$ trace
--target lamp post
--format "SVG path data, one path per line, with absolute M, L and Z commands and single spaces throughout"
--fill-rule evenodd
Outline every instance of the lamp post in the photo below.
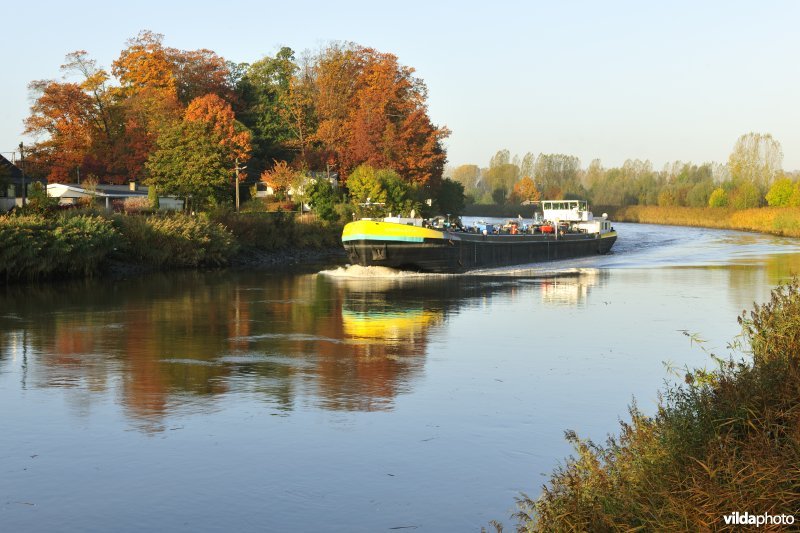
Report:
M 24 166 L 24 149 L 23 142 L 19 142 L 20 158 L 20 167 L 22 183 L 22 207 L 24 207 L 26 203 L 26 199 L 27 195 L 25 179 Z
M 239 159 L 240 158 L 236 157 L 235 164 L 235 197 L 236 211 L 239 212 L 240 202 L 240 191 L 239 172 L 247 168 L 246 166 L 239 166 Z

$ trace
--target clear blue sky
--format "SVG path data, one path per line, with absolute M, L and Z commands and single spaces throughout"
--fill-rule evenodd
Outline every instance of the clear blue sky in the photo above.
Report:
M 0 79 L 0 153 L 17 147 L 30 104 L 27 85 L 31 80 L 58 78 L 65 53 L 83 48 L 105 68 L 117 57 L 126 40 L 145 28 L 165 35 L 165 45 L 182 49 L 208 48 L 233 61 L 252 62 L 286 45 L 298 52 L 319 47 L 332 40 L 347 40 L 396 54 L 403 64 L 414 67 L 429 88 L 429 111 L 434 123 L 448 126 L 453 132 L 447 143 L 449 164 L 475 163 L 486 167 L 492 154 L 503 147 L 521 155 L 528 151 L 578 155 L 584 167 L 596 156 L 607 166 L 619 165 L 627 158 L 650 159 L 658 169 L 667 161 L 725 162 L 738 136 L 751 131 L 771 133 L 783 145 L 785 170 L 800 169 L 800 62 L 800 1 L 736 2 L 444 2 L 412 0 L 394 3 L 334 1 L 245 2 L 241 0 L 177 2 L 145 0 L 121 3 L 77 0 L 70 2 L 3 3 L 4 24 L 0 39 L 4 65 Z

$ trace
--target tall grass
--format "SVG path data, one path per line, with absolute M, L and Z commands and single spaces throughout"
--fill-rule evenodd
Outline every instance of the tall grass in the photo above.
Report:
M 219 223 L 214 222 L 203 216 L 197 217 L 176 214 L 169 216 L 155 215 L 144 217 L 118 215 L 113 218 L 124 238 L 124 243 L 120 251 L 119 257 L 132 262 L 144 264 L 153 267 L 182 267 L 219 266 L 227 264 L 230 258 L 238 250 L 238 245 L 230 231 Z
M 309 248 L 316 249 L 328 247 L 340 246 L 342 225 L 316 220 L 298 220 L 293 212 L 248 212 L 238 213 L 227 210 L 214 212 L 213 218 L 231 231 L 240 245 L 244 247 L 265 251 L 276 251 L 291 248 Z
M 88 214 L 74 215 L 69 214 L 50 219 L 40 215 L 31 215 L 0 218 L 0 274 L 7 280 L 32 280 L 60 274 L 90 276 L 97 272 L 101 263 L 113 249 L 120 245 L 122 241 L 120 234 L 109 221 L 101 217 Z
M 612 218 L 617 221 L 706 227 L 752 231 L 795 237 L 800 237 L 800 208 L 782 207 L 767 207 L 739 210 L 727 208 L 701 208 L 645 206 L 629 206 L 618 208 L 608 208 Z
M 555 472 L 537 500 L 524 496 L 518 501 L 519 531 L 696 531 L 725 529 L 723 516 L 735 511 L 757 514 L 800 514 L 800 286 L 797 279 L 772 291 L 771 300 L 738 318 L 752 359 L 737 362 L 718 360 L 717 370 L 687 372 L 685 384 L 669 388 L 661 395 L 656 415 L 648 418 L 634 406 L 630 408 L 630 420 L 621 424 L 620 434 L 600 446 L 569 431 L 567 436 L 577 453 Z M 762 525 L 761 531 L 779 530 Z

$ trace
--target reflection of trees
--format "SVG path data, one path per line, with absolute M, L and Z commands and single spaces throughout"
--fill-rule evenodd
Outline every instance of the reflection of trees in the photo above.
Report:
M 445 320 L 467 302 L 500 293 L 515 298 L 525 293 L 525 285 L 515 278 L 457 277 L 423 277 L 412 280 L 344 280 L 315 276 L 265 276 L 253 274 L 179 273 L 131 280 L 9 288 L 0 294 L 0 369 L 9 359 L 9 354 L 19 354 L 23 336 L 30 364 L 26 379 L 28 387 L 61 387 L 85 402 L 85 391 L 111 391 L 117 393 L 128 414 L 148 428 L 159 427 L 165 416 L 193 402 L 192 397 L 205 397 L 203 408 L 208 409 L 209 400 L 231 392 L 253 393 L 278 409 L 290 410 L 300 401 L 338 410 L 390 409 L 396 396 L 411 387 L 423 370 L 429 338 Z

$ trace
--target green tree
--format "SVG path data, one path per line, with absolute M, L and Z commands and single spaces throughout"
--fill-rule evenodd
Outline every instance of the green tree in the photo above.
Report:
M 320 219 L 330 222 L 337 220 L 336 204 L 337 202 L 337 195 L 331 183 L 325 178 L 310 181 L 306 188 L 306 193 L 309 204 Z
M 490 159 L 490 168 L 496 168 L 505 165 L 511 164 L 511 158 L 509 150 L 505 149 L 501 149 Z
M 579 182 L 580 160 L 576 157 L 563 154 L 540 154 L 537 158 L 534 170 L 534 178 L 540 189 L 544 199 L 558 199 L 564 197 L 564 192 L 580 193 L 583 189 Z
M 494 191 L 497 189 L 504 189 L 506 192 L 511 190 L 519 178 L 519 167 L 510 163 L 501 163 L 489 168 L 483 175 L 486 190 Z
M 788 178 L 782 178 L 775 181 L 766 196 L 766 200 L 769 206 L 781 207 L 788 206 L 794 190 L 794 183 Z
M 257 161 L 267 161 L 271 159 L 288 160 L 292 152 L 284 145 L 294 137 L 291 120 L 292 112 L 291 106 L 295 100 L 292 94 L 292 79 L 299 68 L 295 61 L 294 51 L 288 47 L 283 47 L 272 57 L 265 57 L 249 66 L 238 83 L 237 90 L 242 101 L 243 111 L 241 115 L 242 122 L 253 131 L 254 156 Z M 263 170 L 257 167 L 256 171 Z
M 493 190 L 491 195 L 493 200 L 494 204 L 499 205 L 505 205 L 507 197 L 508 191 L 503 187 L 498 187 Z
M 347 179 L 347 186 L 351 200 L 356 206 L 368 203 L 374 204 L 378 203 L 385 204 L 387 196 L 380 179 L 377 174 L 377 170 L 368 165 L 357 166 Z
M 392 169 L 376 169 L 368 165 L 359 165 L 348 178 L 347 183 L 351 199 L 357 212 L 362 216 L 383 216 L 390 214 L 397 215 L 401 214 L 408 215 L 412 210 L 419 212 L 422 206 L 417 197 L 415 188 Z
M 158 194 L 158 190 L 156 185 L 152 185 L 148 187 L 148 199 L 150 203 L 150 208 L 156 211 L 160 208 L 160 202 Z
M 800 181 L 794 183 L 792 193 L 789 199 L 788 205 L 792 207 L 800 207 Z
M 377 174 L 383 188 L 386 192 L 386 208 L 388 213 L 409 215 L 412 210 L 418 213 L 422 205 L 414 196 L 415 190 L 413 186 L 401 178 L 399 174 L 390 169 L 380 169 Z
M 690 207 L 704 207 L 708 205 L 709 198 L 715 188 L 713 182 L 710 180 L 706 180 L 695 184 L 690 190 L 689 188 L 686 198 L 686 205 Z
M 46 187 L 39 182 L 34 182 L 31 186 L 28 192 L 25 210 L 35 213 L 42 214 L 52 213 L 57 207 L 59 203 L 58 199 L 53 197 L 49 197 L 46 190 Z
M 149 174 L 148 185 L 157 187 L 160 192 L 177 196 L 186 199 L 185 207 L 187 211 L 191 208 L 204 208 L 209 202 L 225 197 L 232 172 L 227 160 L 229 155 L 210 125 L 201 121 L 181 121 L 164 131 L 157 141 L 157 149 L 148 159 L 146 167 Z
M 464 211 L 465 203 L 464 186 L 459 182 L 448 179 L 444 179 L 437 197 L 437 204 L 442 214 L 460 215 Z
M 729 204 L 736 209 L 745 209 L 759 207 L 762 202 L 762 197 L 761 192 L 756 184 L 748 181 L 745 181 L 738 184 L 734 189 L 729 196 Z

